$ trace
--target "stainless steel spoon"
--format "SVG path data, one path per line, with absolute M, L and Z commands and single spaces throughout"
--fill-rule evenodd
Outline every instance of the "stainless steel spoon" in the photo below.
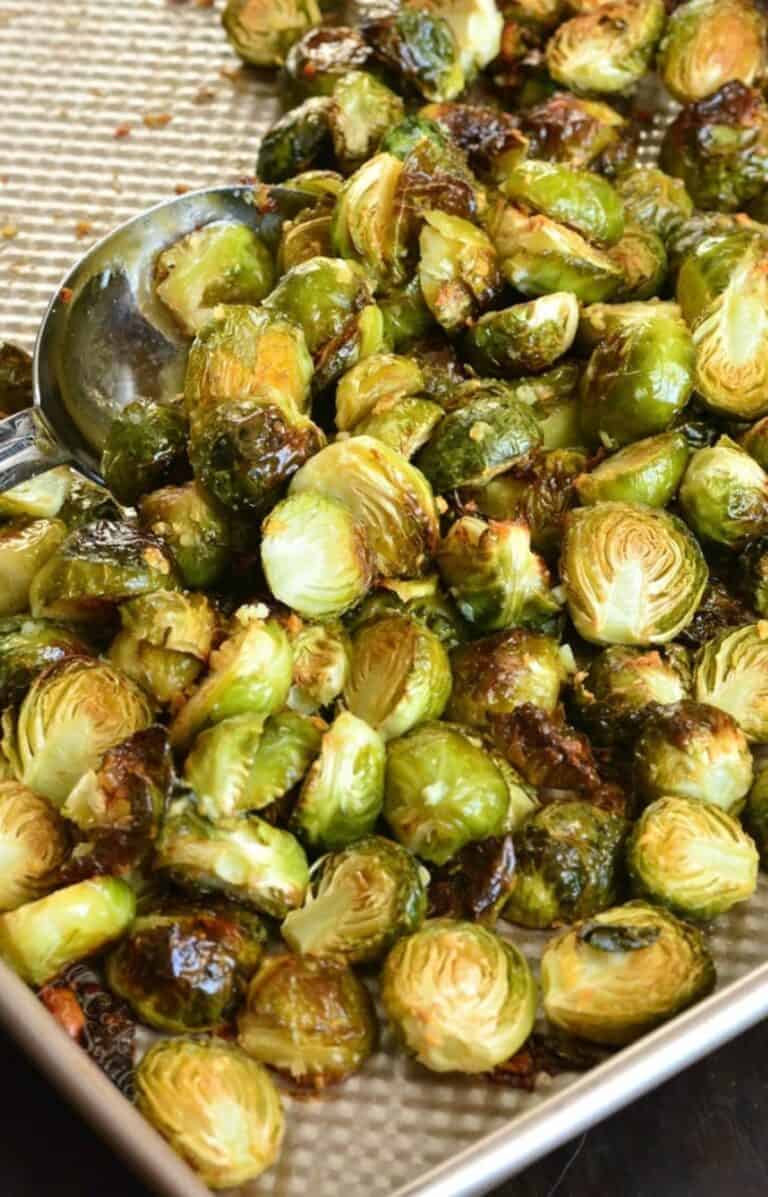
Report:
M 54 294 L 39 331 L 34 352 L 34 407 L 0 421 L 0 492 L 59 464 L 70 463 L 100 482 L 100 456 L 111 420 L 126 404 L 139 397 L 164 398 L 181 392 L 190 341 L 181 335 L 168 311 L 156 297 L 153 283 L 156 255 L 184 235 L 214 220 L 243 222 L 256 229 L 270 247 L 276 248 L 282 224 L 312 202 L 312 197 L 295 189 L 258 185 L 195 191 L 159 204 L 126 222 L 100 240 L 71 269 Z

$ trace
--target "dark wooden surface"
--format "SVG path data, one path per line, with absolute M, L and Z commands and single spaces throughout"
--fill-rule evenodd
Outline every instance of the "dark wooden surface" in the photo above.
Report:
M 552 1154 L 500 1189 L 495 1197 L 644 1197 L 766 1197 L 768 1190 L 768 1021 L 569 1145 Z M 152 1197 L 53 1091 L 11 1043 L 0 1037 L 0 1074 L 3 1094 L 0 1139 L 0 1197 Z

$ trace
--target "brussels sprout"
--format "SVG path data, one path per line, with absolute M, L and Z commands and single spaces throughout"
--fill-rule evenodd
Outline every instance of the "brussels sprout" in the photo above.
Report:
M 28 616 L 23 615 L 0 619 L 0 707 L 9 706 L 20 700 L 36 675 L 46 667 L 75 655 L 87 656 L 90 650 L 79 634 L 66 625 L 46 620 L 35 620 Z
M 728 437 L 722 436 L 713 447 L 700 449 L 692 455 L 680 487 L 679 500 L 683 516 L 698 536 L 731 549 L 740 549 L 748 541 L 768 532 L 768 477 L 760 465 Z
M 282 1107 L 277 1091 L 267 1071 L 232 1045 L 218 1039 L 164 1039 L 154 1044 L 142 1059 L 135 1073 L 138 1110 L 212 1189 L 223 1189 L 249 1182 L 270 1167 L 278 1158 L 284 1130 Z
M 601 809 L 586 801 L 565 801 L 553 803 L 536 812 L 517 832 L 514 839 L 516 863 L 512 892 L 504 908 L 504 918 L 524 926 L 536 928 L 553 927 L 588 917 L 612 905 L 619 895 L 624 843 L 628 826 L 623 818 Z
M 270 1066 L 296 1083 L 319 1089 L 342 1080 L 360 1068 L 377 1047 L 378 1029 L 374 1007 L 365 986 L 343 962 L 284 953 L 266 959 L 250 983 L 245 1005 L 239 1017 L 238 1041 L 249 1056 Z
M 625 301 L 639 301 L 649 299 L 657 295 L 662 288 L 667 274 L 668 262 L 664 244 L 660 237 L 650 229 L 628 222 L 624 234 L 610 250 L 610 258 L 622 268 L 625 280 L 620 290 L 620 298 Z
M 69 476 L 69 484 L 67 492 L 59 512 L 59 517 L 70 532 L 98 520 L 121 520 L 125 518 L 125 511 L 104 487 L 91 481 L 72 468 L 68 468 Z
M 33 402 L 33 358 L 23 349 L 4 341 L 0 341 L 0 417 L 5 417 L 31 406 Z
M 414 342 L 423 337 L 433 328 L 433 318 L 424 300 L 417 273 L 409 282 L 400 287 L 388 288 L 386 292 L 378 297 L 378 303 L 383 319 L 383 342 L 398 352 L 404 352 L 413 346 Z
M 526 406 L 520 402 L 507 402 L 494 398 L 482 396 L 447 415 L 436 428 L 430 440 L 418 456 L 417 464 L 437 492 L 445 492 L 460 486 L 481 485 L 506 469 L 539 445 L 542 437 L 535 420 Z
M 285 222 L 282 226 L 277 258 L 279 273 L 284 273 L 308 260 L 320 256 L 328 256 L 332 255 L 331 234 L 331 212 L 325 210 L 325 205 L 319 204 L 316 208 L 310 209 L 308 213 L 303 213 L 293 221 Z
M 285 274 L 265 302 L 264 309 L 276 317 L 292 321 L 303 330 L 310 353 L 315 354 L 340 334 L 346 321 L 370 303 L 371 291 L 369 282 L 364 272 L 356 263 L 334 258 L 317 257 L 302 263 Z
M 748 0 L 688 0 L 673 11 L 660 47 L 658 67 L 662 81 L 675 98 L 683 104 L 704 99 L 732 80 L 751 85 L 766 73 L 766 36 L 765 19 L 759 9 Z
M 135 916 L 135 896 L 130 886 L 117 878 L 100 877 L 67 887 L 0 915 L 0 956 L 31 986 L 41 986 L 66 967 L 101 950 L 126 932 Z
M 190 1031 L 215 1030 L 231 1020 L 244 994 L 247 982 L 261 961 L 266 933 L 258 917 L 249 911 L 232 905 L 173 907 L 138 917 L 130 932 L 109 956 L 106 963 L 106 980 L 112 991 L 127 1002 L 140 1020 L 153 1028 L 172 1033 Z
M 382 809 L 386 755 L 382 737 L 360 718 L 348 711 L 341 711 L 322 738 L 319 755 L 312 765 L 303 783 L 292 817 L 292 826 L 309 846 L 325 850 L 342 848 L 373 831 Z
M 579 476 L 575 483 L 580 501 L 588 505 L 613 500 L 643 503 L 653 507 L 665 507 L 674 496 L 688 464 L 689 452 L 687 440 L 683 432 L 674 430 L 630 444 L 601 462 L 593 471 Z
M 438 520 L 433 493 L 424 475 L 388 446 L 368 436 L 357 436 L 330 445 L 317 454 L 293 478 L 290 489 L 291 499 L 312 491 L 343 504 L 353 516 L 373 554 L 376 571 L 385 577 L 412 577 L 422 571 L 428 557 L 433 553 L 438 537 Z M 328 587 L 327 575 L 322 583 Z
M 638 324 L 642 326 L 645 321 L 659 318 L 680 323 L 684 317 L 679 304 L 671 301 L 664 301 L 654 298 L 646 302 L 638 301 L 629 301 L 617 303 L 607 303 L 597 302 L 584 307 L 581 311 L 576 342 L 577 348 L 585 353 L 589 353 L 602 344 L 608 337 L 626 330 L 631 330 Z
M 509 283 L 525 295 L 542 296 L 555 292 L 570 291 L 582 302 L 589 303 L 611 299 L 623 284 L 623 270 L 604 251 L 591 245 L 580 233 L 539 214 L 528 215 L 510 204 L 498 204 L 491 214 L 489 232 L 498 252 L 502 271 Z
M 467 80 L 471 80 L 478 71 L 488 66 L 500 54 L 503 17 L 494 0 L 416 0 L 412 7 L 441 16 L 452 30 L 458 49 L 461 66 Z
M 0 911 L 11 911 L 41 896 L 54 886 L 57 870 L 63 863 L 68 853 L 69 843 L 64 824 L 54 807 L 45 799 L 37 795 L 20 783 L 10 780 L 0 782 L 0 856 L 4 865 L 0 881 Z
M 762 537 L 747 546 L 740 555 L 737 564 L 739 590 L 749 604 L 750 608 L 762 616 L 768 615 L 768 539 Z
M 685 106 L 667 130 L 661 147 L 660 165 L 667 173 L 682 179 L 696 206 L 705 209 L 718 209 L 721 213 L 737 212 L 749 201 L 755 199 L 764 188 L 768 169 L 768 107 L 760 92 L 737 81 L 731 81 L 722 86 L 715 94 Z
M 37 519 L 33 520 L 17 520 L 0 525 L 0 574 L 3 580 L 2 592 L 0 592 L 0 617 L 18 614 L 29 608 L 31 584 L 41 568 L 57 551 L 66 534 L 65 526 L 58 520 Z
M 415 397 L 408 397 L 400 400 L 381 401 L 374 411 L 356 426 L 355 434 L 373 437 L 401 454 L 404 458 L 409 459 L 427 443 L 444 414 L 442 406 L 429 400 Z
M 768 771 L 763 760 L 756 768 L 755 779 L 747 799 L 747 803 L 744 813 L 744 823 L 758 850 L 761 865 L 764 869 L 768 860 L 768 804 L 766 800 L 768 796 Z
M 183 583 L 190 588 L 198 589 L 212 586 L 223 574 L 231 560 L 231 535 L 227 518 L 212 498 L 196 482 L 177 487 L 164 487 L 141 498 L 139 505 L 142 526 L 152 535 L 164 541 L 171 553 Z
M 68 466 L 61 466 L 47 471 L 0 493 L 0 517 L 22 517 L 51 519 L 59 515 L 71 485 L 72 472 Z
M 49 667 L 35 678 L 17 713 L 7 711 L 4 718 L 3 750 L 11 761 L 16 775 L 23 783 L 58 806 L 64 802 L 72 787 L 84 773 L 97 766 L 104 752 L 152 723 L 149 702 L 137 686 L 122 673 L 106 663 L 85 657 L 73 656 Z
M 768 624 L 761 622 L 737 628 L 727 628 L 705 643 L 696 659 L 694 678 L 694 697 L 698 702 L 710 704 L 732 716 L 749 740 L 760 743 L 768 742 Z
M 398 844 L 378 836 L 369 836 L 339 851 L 322 857 L 310 872 L 310 886 L 304 906 L 288 915 L 282 926 L 282 933 L 291 949 L 304 955 L 340 958 L 351 964 L 379 959 L 397 939 L 416 930 L 424 920 L 427 904 L 426 884 L 428 875 L 411 854 Z
M 268 3 L 263 0 L 226 0 L 221 22 L 234 49 L 247 63 L 262 67 L 277 66 L 282 64 L 290 47 L 307 30 L 321 21 L 321 11 L 316 0 L 272 0 Z
M 741 446 L 765 470 L 768 465 L 768 417 L 764 417 L 751 426 L 741 439 Z
M 254 815 L 220 818 L 214 823 L 200 815 L 182 797 L 172 806 L 157 841 L 155 865 L 174 882 L 192 893 L 205 892 L 219 893 L 275 918 L 283 918 L 290 910 L 302 905 L 308 882 L 309 870 L 303 850 L 295 837 Z
M 441 211 L 432 210 L 424 213 L 424 221 L 419 238 L 419 281 L 424 299 L 438 323 L 449 332 L 455 332 L 463 327 L 481 310 L 491 303 L 501 288 L 496 252 L 487 234 L 468 221 Z
M 626 126 L 625 119 L 613 108 L 607 104 L 566 93 L 559 92 L 520 114 L 520 129 L 529 141 L 529 152 L 532 158 L 561 163 L 576 170 L 583 170 L 597 161 L 605 152 L 615 148 L 619 143 Z
M 525 522 L 530 529 L 531 546 L 548 558 L 556 555 L 560 547 L 564 516 L 577 500 L 574 484 L 588 464 L 588 456 L 580 450 L 557 449 L 549 452 L 536 452 L 481 488 L 470 489 L 461 493 L 484 517 L 499 521 Z
M 545 1013 L 556 1028 L 592 1042 L 614 1046 L 626 1045 L 708 994 L 715 985 L 715 967 L 702 933 L 665 911 L 638 900 L 601 912 L 550 940 L 541 961 L 541 980 Z
M 634 893 L 669 909 L 682 918 L 708 920 L 726 912 L 734 905 L 751 897 L 757 885 L 758 853 L 755 845 L 736 819 L 718 807 L 686 798 L 661 797 L 645 810 L 635 827 L 628 846 L 627 860 Z
M 388 129 L 404 116 L 404 107 L 402 99 L 372 75 L 362 70 L 351 70 L 339 79 L 332 91 L 333 102 L 329 112 L 330 127 L 336 159 L 345 170 L 352 171 L 371 155 Z
M 419 117 L 435 124 L 466 154 L 472 167 L 486 173 L 490 168 L 492 161 L 504 154 L 525 153 L 527 142 L 519 131 L 516 117 L 495 107 L 472 103 L 444 102 L 425 105 L 419 112 Z
M 330 705 L 341 693 L 348 679 L 350 646 L 346 632 L 341 624 L 322 624 L 300 623 L 298 628 L 288 627 L 293 655 L 293 668 L 292 683 L 288 699 L 288 706 L 295 711 L 305 714 L 312 714 Z
M 460 51 L 450 25 L 444 17 L 426 9 L 404 6 L 394 14 L 367 21 L 363 27 L 364 36 L 373 49 L 375 57 L 387 67 L 401 75 L 405 83 L 417 89 L 427 100 L 450 101 L 464 89 L 465 79 L 460 58 Z
M 499 189 L 514 203 L 525 210 L 543 214 L 551 219 L 574 229 L 590 240 L 610 246 L 620 239 L 624 231 L 623 205 L 616 191 L 608 181 L 589 171 L 576 169 L 557 163 L 532 159 L 519 162 L 511 170 L 503 169 L 498 176 Z
M 370 620 L 394 612 L 406 614 L 424 623 L 438 638 L 448 650 L 469 638 L 469 629 L 450 599 L 440 591 L 438 575 L 431 575 L 412 582 L 387 581 L 382 588 L 371 593 L 355 612 L 351 626 L 355 629 Z
M 401 161 L 390 153 L 379 153 L 362 165 L 346 182 L 336 203 L 331 232 L 332 245 L 340 258 L 357 260 L 346 264 L 350 269 L 359 262 L 379 286 L 398 286 L 406 281 L 404 231 L 394 209 L 404 167 Z
M 579 447 L 583 441 L 579 422 L 577 396 L 580 374 L 579 366 L 574 361 L 563 361 L 546 372 L 518 379 L 507 385 L 509 398 L 515 398 L 524 403 L 529 407 L 539 427 L 542 438 L 541 448 L 545 450 Z M 535 460 L 535 455 L 527 460 L 518 464 L 521 469 Z
M 320 25 L 310 29 L 296 42 L 292 45 L 285 59 L 284 76 L 290 90 L 301 97 L 331 94 L 337 82 L 345 77 L 348 72 L 364 69 L 371 56 L 371 51 L 358 29 L 343 25 L 329 27 Z
M 390 130 L 382 142 L 380 150 L 403 161 L 403 169 L 398 185 L 395 209 L 396 217 L 405 227 L 399 232 L 402 239 L 413 230 L 413 225 L 429 211 L 437 209 L 480 224 L 487 208 L 487 193 L 469 168 L 465 154 L 448 138 L 437 124 L 420 116 L 411 116 Z
M 645 165 L 631 169 L 620 176 L 614 185 L 623 203 L 626 219 L 653 231 L 665 242 L 693 215 L 693 202 L 681 180 L 672 177 L 655 167 Z
M 554 80 L 573 90 L 608 94 L 623 92 L 637 84 L 648 68 L 655 46 L 663 31 L 666 15 L 663 0 L 620 0 L 612 3 L 606 3 L 561 24 L 546 45 L 546 61 L 549 72 Z
M 438 549 L 437 560 L 442 577 L 464 618 L 480 631 L 492 631 L 514 626 L 541 626 L 559 612 L 560 600 L 550 588 L 550 576 L 544 561 L 530 550 L 530 529 L 522 522 L 488 522 L 472 516 L 464 516 L 453 524 Z
M 682 263 L 689 254 L 700 246 L 704 249 L 704 241 L 708 242 L 707 248 L 729 237 L 732 233 L 746 231 L 754 236 L 760 232 L 760 227 L 753 222 L 743 213 L 728 213 L 709 211 L 695 212 L 670 234 L 667 239 L 667 246 L 670 268 L 674 274 L 679 270 Z
M 437 918 L 395 945 L 387 958 L 382 975 L 382 998 L 386 1014 L 409 1050 L 419 1062 L 435 1072 L 486 1072 L 516 1053 L 533 1029 L 537 999 L 536 987 L 523 954 L 488 929 L 472 923 Z
M 381 401 L 396 401 L 422 393 L 425 384 L 423 372 L 417 361 L 408 357 L 382 353 L 371 355 L 347 371 L 338 383 L 335 399 L 335 417 L 336 427 L 343 432 L 353 428 L 374 412 Z
M 592 643 L 639 645 L 662 644 L 674 639 L 693 618 L 708 578 L 707 566 L 698 544 L 682 521 L 664 511 L 640 505 L 621 502 L 606 502 L 570 512 L 567 517 L 561 562 L 561 573 L 569 613 L 579 634 Z
M 216 625 L 215 613 L 204 595 L 188 595 L 173 591 L 158 591 L 122 604 L 120 610 L 122 629 L 113 641 L 109 651 L 109 660 L 141 686 L 159 704 L 170 704 L 182 697 L 190 688 L 206 664 L 211 651 Z
M 331 101 L 328 96 L 310 98 L 290 110 L 270 126 L 260 143 L 256 163 L 256 173 L 259 179 L 266 183 L 281 183 L 306 170 L 325 158 L 331 149 L 330 124 Z
M 486 313 L 471 328 L 465 337 L 465 350 L 470 363 L 482 374 L 499 376 L 516 375 L 549 367 L 570 348 L 577 331 L 579 320 L 579 307 L 577 297 L 569 292 L 557 292 L 501 310 Z
M 593 659 L 585 673 L 576 675 L 573 696 L 580 719 L 588 729 L 595 744 L 634 739 L 652 703 L 666 705 L 680 703 L 689 696 L 692 682 L 690 662 L 686 648 L 672 644 L 659 649 L 645 650 L 617 645 L 606 648 Z
M 110 424 L 101 460 L 101 473 L 108 488 L 121 503 L 133 504 L 143 494 L 167 482 L 182 480 L 190 474 L 186 455 L 187 419 L 181 403 L 162 403 L 146 399 L 137 399 L 126 405 Z
M 653 709 L 647 714 L 634 751 L 634 774 L 638 790 L 644 801 L 653 801 L 664 796 L 690 798 L 713 804 L 734 815 L 739 813 L 752 782 L 753 766 L 747 739 L 734 719 L 725 711 L 704 702 L 683 701 Z
M 559 700 L 560 690 L 567 677 L 567 668 L 560 647 L 553 638 L 519 628 L 514 628 L 489 637 L 459 646 L 452 651 L 450 660 L 453 677 L 453 689 L 446 713 L 447 717 L 457 722 L 482 726 L 488 724 L 490 715 L 509 713 L 524 703 L 531 703 L 551 713 L 555 711 Z

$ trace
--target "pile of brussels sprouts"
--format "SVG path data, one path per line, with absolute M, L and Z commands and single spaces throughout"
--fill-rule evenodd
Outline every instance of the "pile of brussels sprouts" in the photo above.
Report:
M 0 777 L 0 953 L 31 986 L 43 988 L 84 957 L 102 956 L 107 986 L 161 1037 L 137 1067 L 138 1106 L 213 1188 L 240 1184 L 276 1161 L 284 1124 L 270 1069 L 293 1087 L 323 1088 L 358 1070 L 377 1047 L 377 1005 L 410 1054 L 434 1072 L 502 1072 L 531 1041 L 539 992 L 513 926 L 548 932 L 540 968 L 543 1012 L 559 1044 L 625 1045 L 706 994 L 716 981 L 705 925 L 752 895 L 768 843 L 768 445 L 768 109 L 760 89 L 766 70 L 766 20 L 750 0 L 686 0 L 667 16 L 663 0 L 410 0 L 352 26 L 322 24 L 315 0 L 228 0 L 224 25 L 246 62 L 279 67 L 292 106 L 261 142 L 258 229 L 221 221 L 193 231 L 157 256 L 155 291 L 190 343 L 184 395 L 171 402 L 135 401 L 112 424 L 102 461 L 107 492 L 62 467 L 0 496 Z M 682 107 L 665 134 L 659 170 L 636 164 L 643 105 L 632 92 L 652 67 Z M 0 353 L 0 408 L 11 412 L 29 401 L 28 362 L 8 346 Z M 290 190 L 294 217 L 281 220 L 274 184 Z

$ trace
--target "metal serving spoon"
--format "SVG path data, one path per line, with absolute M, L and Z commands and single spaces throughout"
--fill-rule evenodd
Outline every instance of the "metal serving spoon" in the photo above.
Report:
M 74 465 L 99 482 L 100 458 L 110 422 L 123 407 L 138 397 L 161 399 L 181 392 L 190 341 L 180 334 L 170 313 L 154 294 L 154 266 L 157 254 L 194 229 L 220 219 L 251 225 L 271 248 L 276 248 L 282 225 L 313 201 L 307 193 L 286 188 L 259 185 L 197 191 L 166 201 L 127 221 L 95 244 L 69 271 L 52 298 L 36 339 L 33 367 L 34 407 L 0 421 L 0 492 L 64 462 Z

